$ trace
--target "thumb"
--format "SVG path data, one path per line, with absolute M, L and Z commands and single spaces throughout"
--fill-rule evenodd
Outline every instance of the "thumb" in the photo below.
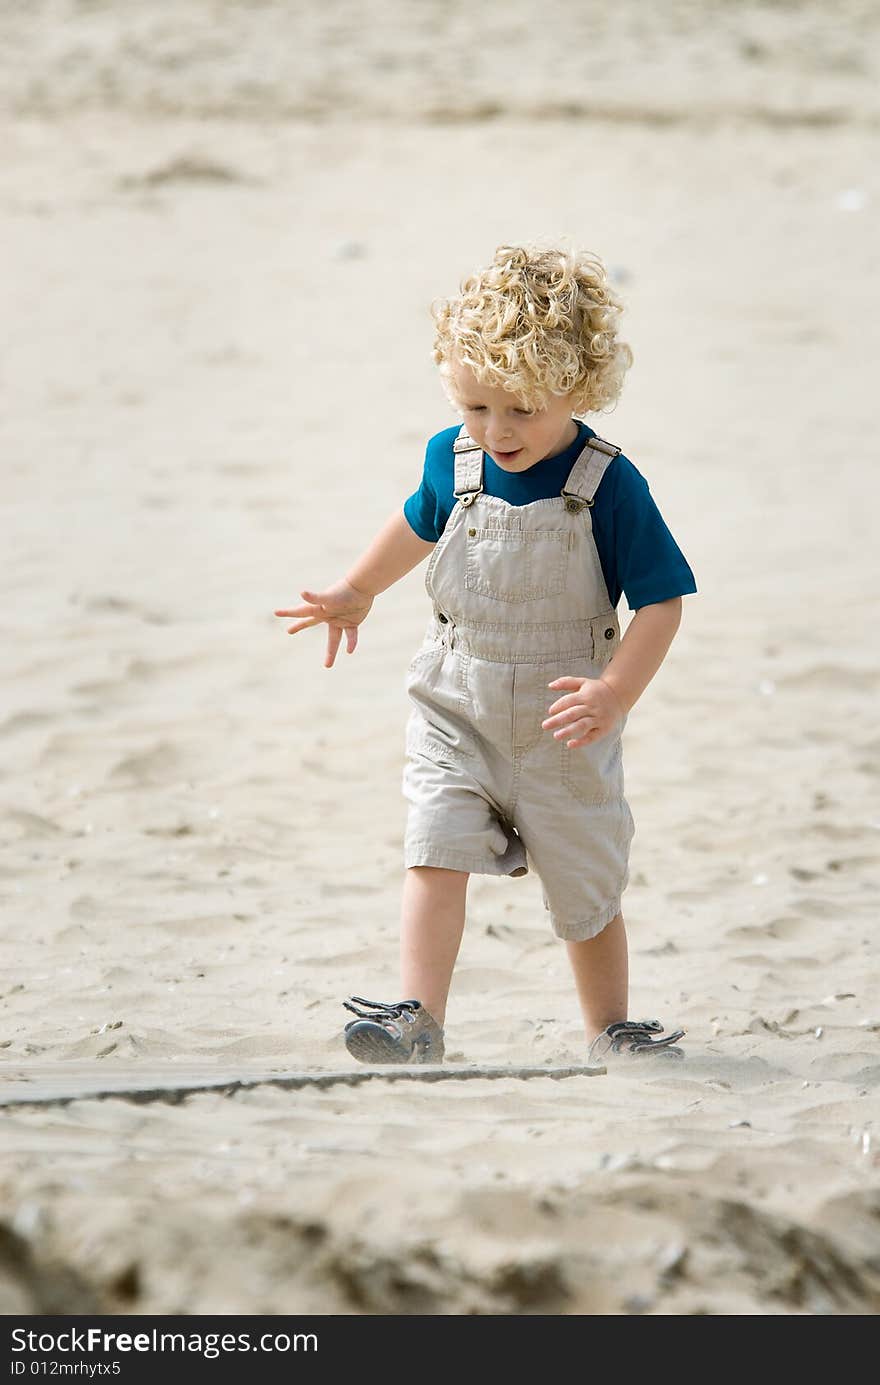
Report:
M 307 590 L 301 591 L 301 596 L 307 601 L 313 604 L 319 605 L 323 604 L 323 599 L 321 595 Z
M 550 689 L 568 688 L 579 689 L 583 680 L 575 677 L 566 676 L 557 679 L 547 685 Z

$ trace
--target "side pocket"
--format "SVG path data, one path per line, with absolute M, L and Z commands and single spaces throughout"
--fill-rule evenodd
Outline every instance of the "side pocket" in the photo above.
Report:
M 587 806 L 596 806 L 621 797 L 623 792 L 622 753 L 622 743 L 619 734 L 615 732 L 589 745 L 569 750 L 564 741 L 560 743 L 561 765 L 561 777 L 565 786 L 575 799 Z
M 408 686 L 411 679 L 420 668 L 431 663 L 445 652 L 445 646 L 439 641 L 424 644 L 415 654 L 408 665 L 406 677 Z
M 468 757 L 474 755 L 474 744 L 467 711 L 468 700 L 465 661 L 443 645 L 421 651 L 412 662 L 408 671 L 406 688 L 413 708 L 407 727 L 407 753 L 426 755 L 439 763 Z

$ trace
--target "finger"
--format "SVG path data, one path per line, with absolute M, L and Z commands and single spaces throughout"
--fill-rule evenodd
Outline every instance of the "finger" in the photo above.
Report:
M 558 699 L 552 704 L 548 710 L 548 717 L 551 716 L 575 706 L 583 706 L 583 700 L 576 694 L 569 694 L 566 696 Z
M 594 724 L 584 717 L 555 732 L 554 737 L 559 740 L 565 739 L 567 745 L 574 741 L 581 741 L 588 737 L 594 729 Z
M 567 742 L 567 748 L 579 748 L 593 743 L 601 737 L 602 733 L 598 727 L 594 727 L 581 737 Z
M 347 654 L 352 654 L 356 649 L 358 641 L 358 626 L 353 626 L 345 628 Z
M 320 606 L 311 603 L 307 605 L 302 605 L 295 608 L 281 609 L 276 610 L 274 614 L 280 616 L 297 616 L 314 615 L 323 610 Z
M 580 718 L 557 730 L 553 734 L 555 739 L 560 740 L 567 738 L 572 738 L 577 739 L 585 736 L 594 728 L 594 724 L 583 718 Z
M 327 594 L 319 594 L 304 590 L 300 593 L 304 600 L 314 605 L 322 606 L 324 605 Z
M 325 661 L 325 667 L 329 668 L 333 666 L 338 650 L 342 633 L 341 627 L 330 625 L 328 631 L 327 647 Z
M 559 726 L 567 723 L 571 718 L 574 709 L 564 709 L 552 716 L 548 716 L 542 723 L 543 729 L 552 730 Z M 582 714 L 582 708 L 580 713 L 576 713 L 577 715 Z
M 571 749 L 581 748 L 591 743 L 596 738 L 593 732 L 581 738 L 574 740 L 569 740 L 566 744 L 566 748 Z
M 581 707 L 578 711 L 557 720 L 557 726 L 553 733 L 557 741 L 562 741 L 566 734 L 575 737 L 584 735 L 596 725 L 596 717 Z
M 580 688 L 584 680 L 580 678 L 566 676 L 555 680 L 547 685 L 552 689 L 559 689 L 564 688 L 576 690 Z
M 552 730 L 557 734 L 559 729 L 569 728 L 581 720 L 590 725 L 592 718 L 582 705 L 567 709 L 544 723 L 544 729 Z
M 578 744 L 585 743 L 590 737 L 594 728 L 586 728 L 581 724 L 574 728 L 567 728 L 554 734 L 554 738 L 560 741 L 565 739 L 567 747 L 571 748 Z
M 311 618 L 297 621 L 292 626 L 288 627 L 288 633 L 298 633 L 302 630 L 314 627 L 324 622 L 320 619 Z

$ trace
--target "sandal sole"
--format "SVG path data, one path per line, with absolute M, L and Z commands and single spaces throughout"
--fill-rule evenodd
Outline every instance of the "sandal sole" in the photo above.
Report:
M 416 1046 L 408 1052 L 403 1051 L 400 1042 L 387 1033 L 381 1026 L 365 1023 L 361 1026 L 356 1024 L 344 1034 L 347 1051 L 358 1061 L 369 1064 L 385 1064 L 404 1065 L 409 1063 L 442 1062 L 442 1055 L 437 1057 Z

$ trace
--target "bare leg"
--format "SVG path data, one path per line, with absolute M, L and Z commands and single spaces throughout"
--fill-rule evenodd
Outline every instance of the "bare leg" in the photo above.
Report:
M 402 900 L 400 957 L 402 998 L 417 999 L 441 1026 L 444 1021 L 448 991 L 464 928 L 468 873 L 433 867 L 414 867 L 407 870 Z
M 628 990 L 628 962 L 627 943 L 622 913 L 617 915 L 596 937 L 585 941 L 565 943 L 574 975 L 588 1041 L 590 1042 L 610 1024 L 627 1018 Z

